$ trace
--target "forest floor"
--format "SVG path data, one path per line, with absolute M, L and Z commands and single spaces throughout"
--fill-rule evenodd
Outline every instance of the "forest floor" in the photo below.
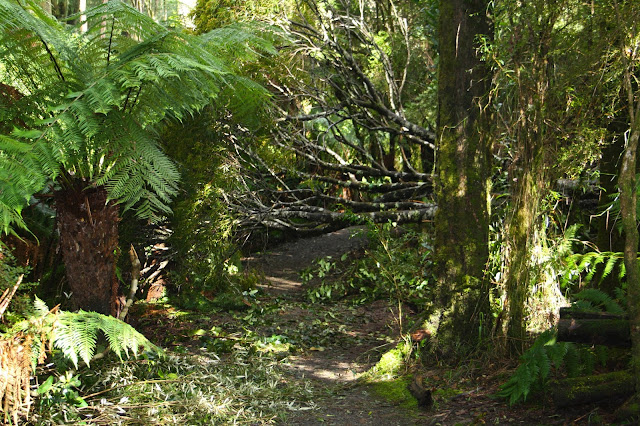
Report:
M 304 398 L 298 392 L 287 408 L 269 420 L 278 424 L 385 425 L 530 424 L 606 424 L 607 414 L 591 407 L 557 411 L 543 398 L 538 398 L 532 403 L 511 407 L 493 395 L 513 371 L 514 365 L 485 360 L 469 364 L 452 365 L 445 360 L 422 360 L 419 372 L 402 370 L 405 378 L 389 378 L 368 374 L 385 353 L 395 348 L 402 340 L 401 325 L 412 313 L 410 308 L 380 300 L 363 304 L 354 304 L 347 300 L 335 301 L 328 304 L 310 303 L 306 291 L 318 283 L 313 281 L 303 283 L 300 273 L 311 267 L 314 259 L 326 257 L 357 256 L 367 242 L 365 235 L 352 228 L 317 237 L 291 242 L 244 260 L 246 271 L 259 279 L 261 291 L 250 294 L 243 301 L 245 307 L 201 315 L 195 323 L 158 306 L 148 305 L 138 312 L 141 319 L 137 327 L 153 340 L 167 347 L 194 352 L 204 343 L 214 350 L 245 335 L 255 336 L 274 357 L 283 376 L 278 386 L 304 389 Z M 431 388 L 434 402 L 430 409 L 421 409 L 406 390 L 409 378 L 413 373 L 421 375 Z M 193 332 L 195 326 L 219 331 L 221 338 L 204 339 L 203 333 Z M 158 321 L 164 321 L 165 327 L 159 332 Z

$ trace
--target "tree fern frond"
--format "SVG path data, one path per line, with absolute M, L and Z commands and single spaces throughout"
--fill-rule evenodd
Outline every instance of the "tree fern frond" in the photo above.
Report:
M 604 280 L 606 277 L 610 275 L 614 268 L 617 263 L 619 262 L 619 258 L 611 256 L 608 259 L 604 269 L 602 272 L 600 280 Z
M 161 349 L 154 345 L 132 327 L 116 318 L 94 312 L 80 311 L 76 313 L 68 312 L 60 312 L 52 334 L 52 339 L 54 346 L 62 351 L 65 356 L 71 360 L 76 367 L 80 359 L 88 365 L 95 352 L 99 332 L 104 333 L 111 349 L 122 359 L 123 354 L 128 356 L 130 352 L 137 356 L 140 346 L 157 353 L 162 353 Z
M 57 324 L 54 329 L 52 338 L 54 346 L 62 351 L 63 354 L 77 367 L 80 359 L 88 365 L 95 352 L 97 340 L 97 333 L 99 329 L 95 316 L 84 315 L 88 313 L 81 311 L 76 314 L 72 313 L 65 313 L 58 316 Z
M 607 294 L 600 290 L 592 288 L 588 288 L 581 291 L 574 295 L 574 298 L 579 301 L 584 301 L 589 302 L 592 306 L 602 308 L 607 312 L 615 314 L 624 314 L 625 310 L 614 300 Z
M 47 315 L 48 315 L 50 311 L 49 308 L 44 301 L 43 301 L 36 296 L 34 302 L 34 314 L 37 319 L 39 319 L 43 318 Z
M 231 58 L 236 57 L 246 61 L 253 61 L 262 56 L 272 56 L 277 54 L 275 47 L 276 44 L 286 41 L 286 36 L 280 29 L 257 22 L 247 22 L 245 23 L 235 23 L 226 27 L 215 29 L 201 36 L 202 42 L 215 52 L 218 56 Z

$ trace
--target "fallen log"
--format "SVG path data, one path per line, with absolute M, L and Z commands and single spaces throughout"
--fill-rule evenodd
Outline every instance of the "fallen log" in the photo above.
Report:
M 558 321 L 558 341 L 581 343 L 596 345 L 601 345 L 626 348 L 631 347 L 630 330 L 629 321 L 622 319 L 595 319 L 567 318 Z
M 596 312 L 580 310 L 577 310 L 571 307 L 561 307 L 559 311 L 560 318 L 563 319 L 619 319 L 621 320 L 628 319 L 628 315 L 624 314 L 615 314 L 607 312 Z
M 557 407 L 565 407 L 569 406 L 602 402 L 616 398 L 623 398 L 631 396 L 634 392 L 635 386 L 635 382 L 633 376 L 630 371 L 617 371 L 599 375 L 595 375 L 573 378 L 564 379 L 552 382 L 551 386 L 553 401 Z

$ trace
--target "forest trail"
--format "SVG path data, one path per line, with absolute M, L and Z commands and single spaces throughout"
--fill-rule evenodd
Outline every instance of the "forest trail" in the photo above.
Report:
M 331 256 L 334 260 L 366 247 L 367 239 L 364 227 L 351 227 L 313 238 L 302 239 L 282 245 L 257 256 L 245 259 L 247 268 L 258 271 L 265 276 L 261 287 L 268 297 L 275 298 L 277 302 L 294 304 L 282 313 L 279 328 L 284 334 L 289 333 L 288 327 L 299 327 L 301 322 L 326 328 L 318 332 L 327 334 L 320 341 L 321 345 L 313 346 L 301 354 L 288 356 L 286 366 L 295 379 L 308 381 L 320 397 L 314 401 L 313 409 L 294 412 L 282 423 L 291 424 L 372 425 L 407 425 L 428 423 L 425 414 L 415 410 L 409 410 L 376 394 L 372 387 L 358 381 L 361 374 L 373 366 L 384 352 L 394 347 L 399 337 L 397 310 L 386 301 L 379 301 L 356 307 L 337 302 L 319 309 L 305 309 L 304 304 L 307 286 L 302 283 L 301 273 L 312 266 L 314 260 Z
M 418 409 L 415 399 L 405 390 L 412 371 L 398 370 L 401 377 L 386 381 L 378 374 L 369 381 L 364 374 L 377 364 L 381 357 L 396 347 L 402 340 L 398 305 L 386 299 L 359 303 L 347 298 L 322 302 L 309 300 L 309 290 L 315 290 L 320 283 L 317 277 L 309 282 L 301 280 L 301 273 L 314 266 L 314 260 L 331 256 L 334 261 L 344 256 L 346 263 L 366 254 L 367 236 L 356 227 L 320 236 L 286 243 L 242 260 L 247 278 L 261 289 L 248 292 L 231 303 L 213 299 L 209 308 L 192 311 L 181 311 L 164 302 L 139 305 L 139 327 L 151 340 L 173 352 L 211 359 L 223 369 L 221 380 L 236 387 L 237 393 L 229 397 L 241 415 L 244 407 L 267 407 L 265 411 L 247 419 L 250 424 L 317 425 L 381 425 L 534 424 L 556 425 L 565 424 L 583 424 L 582 419 L 593 415 L 592 407 L 558 411 L 544 399 L 536 405 L 509 406 L 494 395 L 513 370 L 514 366 L 488 359 L 453 365 L 446 359 L 431 359 L 425 362 L 420 373 L 433 391 L 434 407 L 429 411 Z M 237 376 L 236 368 L 251 366 L 253 373 Z M 249 388 L 256 389 L 258 401 L 242 394 Z M 324 283 L 342 279 L 339 275 L 330 273 L 324 277 Z M 402 307 L 404 325 L 412 313 L 406 305 Z M 189 424 L 210 424 L 192 417 Z M 264 389 L 266 377 L 276 384 Z
M 494 364 L 453 368 L 446 366 L 423 372 L 433 386 L 435 407 L 427 411 L 417 408 L 411 397 L 392 392 L 380 392 L 380 388 L 362 379 L 362 375 L 376 364 L 382 355 L 394 348 L 402 339 L 399 326 L 398 307 L 389 301 L 379 300 L 361 305 L 354 305 L 342 300 L 325 304 L 308 302 L 307 290 L 319 285 L 318 278 L 306 284 L 300 277 L 301 273 L 313 265 L 314 260 L 330 256 L 335 260 L 346 254 L 347 261 L 361 254 L 368 243 L 364 227 L 352 227 L 317 237 L 290 242 L 245 260 L 247 269 L 258 271 L 264 275 L 264 282 L 260 285 L 264 292 L 263 303 L 276 304 L 280 310 L 276 321 L 261 333 L 268 335 L 268 331 L 297 338 L 299 346 L 306 349 L 288 356 L 283 364 L 295 381 L 302 381 L 314 388 L 312 405 L 291 413 L 284 419 L 279 419 L 278 424 L 307 425 L 321 424 L 338 425 L 419 425 L 496 424 L 580 424 L 585 415 L 581 410 L 559 413 L 545 403 L 538 407 L 522 406 L 510 407 L 502 400 L 494 396 L 507 373 L 506 367 Z M 327 276 L 326 281 L 341 279 L 337 276 Z
M 356 226 L 343 229 L 311 238 L 301 239 L 291 242 L 282 244 L 261 254 L 244 259 L 247 268 L 259 271 L 264 275 L 265 281 L 260 285 L 268 294 L 283 295 L 302 291 L 302 280 L 300 275 L 302 271 L 312 266 L 315 260 L 329 256 L 337 258 L 367 245 L 366 227 Z

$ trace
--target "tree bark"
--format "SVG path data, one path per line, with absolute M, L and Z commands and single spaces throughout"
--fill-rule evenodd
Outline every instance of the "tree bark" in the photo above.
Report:
M 523 6 L 522 13 L 525 20 L 533 19 L 535 24 L 524 23 L 518 24 L 525 28 L 520 36 L 527 41 L 512 51 L 516 85 L 516 98 L 515 102 L 513 158 L 510 168 L 511 197 L 510 214 L 506 221 L 505 249 L 502 254 L 506 268 L 504 275 L 505 279 L 507 319 L 507 349 L 517 356 L 523 352 L 527 337 L 526 305 L 530 295 L 530 289 L 537 277 L 539 269 L 536 265 L 533 253 L 544 231 L 539 221 L 541 204 L 549 192 L 546 185 L 550 172 L 545 160 L 550 150 L 549 131 L 546 119 L 548 114 L 546 105 L 550 84 L 548 55 L 551 50 L 553 28 L 559 16 L 560 8 L 555 5 L 538 2 Z
M 436 191 L 438 208 L 435 218 L 435 255 L 439 298 L 438 302 L 444 309 L 440 318 L 438 333 L 441 341 L 450 340 L 473 344 L 477 341 L 483 318 L 488 319 L 489 301 L 484 271 L 488 258 L 488 247 L 490 204 L 490 168 L 489 141 L 486 136 L 482 104 L 489 87 L 488 71 L 482 60 L 474 40 L 491 32 L 487 13 L 488 1 L 441 0 L 439 24 L 440 46 L 438 88 L 438 136 L 436 175 Z
M 620 203 L 622 227 L 625 236 L 624 251 L 624 262 L 626 273 L 628 311 L 630 322 L 632 346 L 631 365 L 635 380 L 636 403 L 640 397 L 640 271 L 638 267 L 638 248 L 639 238 L 637 216 L 637 183 L 636 179 L 638 142 L 640 137 L 640 99 L 636 106 L 637 93 L 635 89 L 635 83 L 637 76 L 633 75 L 634 65 L 628 56 L 623 43 L 620 54 L 622 61 L 625 66 L 624 78 L 625 90 L 627 97 L 630 128 L 626 147 L 622 156 L 620 173 L 618 179 L 618 186 L 620 190 Z M 617 3 L 615 3 L 618 20 L 622 19 Z
M 56 208 L 61 250 L 66 270 L 66 275 L 71 293 L 70 301 L 73 308 L 115 315 L 118 285 L 115 272 L 115 254 L 118 244 L 119 207 L 108 199 L 105 187 L 87 187 L 87 182 L 75 181 L 71 184 L 55 193 Z

